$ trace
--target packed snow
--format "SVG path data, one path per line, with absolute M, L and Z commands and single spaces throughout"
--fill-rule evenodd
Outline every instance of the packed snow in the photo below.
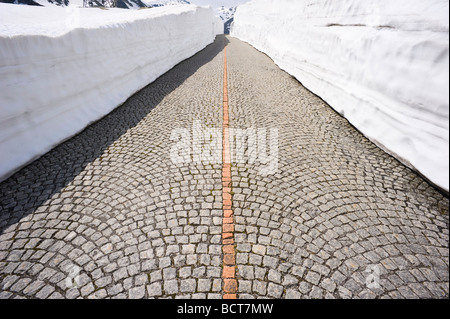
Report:
M 434 183 L 447 191 L 449 189 L 449 0 L 341 0 L 255 0 L 238 7 L 232 28 L 231 35 L 244 40 L 268 55 L 282 68 L 297 78 L 302 84 L 321 97 L 345 117 L 366 136 L 407 165 L 414 168 Z
M 149 7 L 156 6 L 161 6 L 186 4 L 190 4 L 190 2 L 185 0 L 141 0 L 145 5 Z
M 0 8 L 0 180 L 4 179 L 13 172 L 108 113 L 137 91 L 150 83 L 181 61 L 193 55 L 214 41 L 216 34 L 223 32 L 223 25 L 220 19 L 214 16 L 212 7 L 174 6 L 139 10 L 103 9 L 93 8 L 21 6 L 1 3 Z

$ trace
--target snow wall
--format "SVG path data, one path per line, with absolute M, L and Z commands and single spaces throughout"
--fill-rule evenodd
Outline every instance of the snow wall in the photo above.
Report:
M 134 93 L 150 83 L 180 62 L 190 57 L 214 41 L 216 34 L 223 33 L 223 24 L 220 19 L 214 16 L 212 8 L 191 6 L 174 6 L 141 10 L 133 10 L 86 8 L 50 8 L 0 4 L 0 180 L 4 180 L 17 170 L 110 112 Z
M 372 141 L 410 167 L 415 169 L 435 184 L 448 192 L 449 186 L 449 0 L 254 0 L 238 7 L 232 28 L 231 35 L 249 43 L 272 58 L 280 67 L 298 79 L 303 85 L 322 98 Z

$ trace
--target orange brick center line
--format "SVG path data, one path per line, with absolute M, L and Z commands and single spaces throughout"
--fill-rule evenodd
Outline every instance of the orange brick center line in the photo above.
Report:
M 231 162 L 229 134 L 229 108 L 228 103 L 227 74 L 227 57 L 226 46 L 224 46 L 224 72 L 223 107 L 223 156 L 222 179 L 223 214 L 223 230 L 222 234 L 223 254 L 223 273 L 222 271 L 224 299 L 237 299 L 237 295 L 236 266 L 235 258 L 236 259 L 234 236 L 234 224 L 232 206 L 231 181 Z

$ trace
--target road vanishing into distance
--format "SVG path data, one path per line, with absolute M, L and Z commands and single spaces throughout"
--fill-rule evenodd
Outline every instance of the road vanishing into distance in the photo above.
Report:
M 272 60 L 249 45 L 232 37 L 218 36 L 215 42 L 138 92 L 111 113 L 24 168 L 0 184 L 0 298 L 190 298 L 194 299 L 277 298 L 449 298 L 449 200 L 421 177 L 373 144 L 323 101 L 274 64 Z

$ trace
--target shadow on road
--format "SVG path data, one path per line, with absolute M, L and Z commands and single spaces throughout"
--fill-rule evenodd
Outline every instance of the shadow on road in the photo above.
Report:
M 26 216 L 33 212 L 47 200 L 67 186 L 90 163 L 102 155 L 105 150 L 131 128 L 133 128 L 157 106 L 163 98 L 176 89 L 201 67 L 209 62 L 223 50 L 224 46 L 229 42 L 224 35 L 219 35 L 214 42 L 192 57 L 180 63 L 149 85 L 133 95 L 126 102 L 98 121 L 90 125 L 81 132 L 63 143 L 22 169 L 0 184 L 0 234 Z M 138 103 L 127 103 L 133 99 Z M 149 101 L 148 96 L 152 97 Z

